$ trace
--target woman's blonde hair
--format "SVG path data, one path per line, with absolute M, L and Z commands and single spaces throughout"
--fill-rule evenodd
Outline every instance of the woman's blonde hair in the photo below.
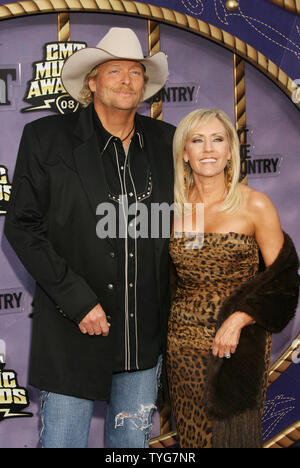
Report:
M 91 103 L 93 102 L 93 93 L 90 89 L 89 84 L 89 80 L 92 79 L 96 79 L 97 75 L 98 75 L 98 71 L 100 64 L 99 64 L 90 71 L 85 77 L 82 88 L 79 95 L 79 100 L 80 104 L 84 107 L 86 107 Z M 146 73 L 143 64 L 142 67 L 144 75 L 144 85 L 145 87 L 149 79 Z
M 231 184 L 223 204 L 221 211 L 233 212 L 237 209 L 241 201 L 241 193 L 239 184 L 240 174 L 240 145 L 237 133 L 229 117 L 224 111 L 217 109 L 199 109 L 190 113 L 182 119 L 177 128 L 174 136 L 173 145 L 173 153 L 175 173 L 175 177 L 174 196 L 176 205 L 182 210 L 184 205 L 188 203 L 188 197 L 189 189 L 193 186 L 194 182 L 193 174 L 190 165 L 184 163 L 183 155 L 185 150 L 185 146 L 187 141 L 197 127 L 202 126 L 206 124 L 213 119 L 216 118 L 224 125 L 228 138 L 230 148 L 232 165 L 231 163 L 232 177 Z M 228 180 L 227 165 L 225 171 L 226 180 Z

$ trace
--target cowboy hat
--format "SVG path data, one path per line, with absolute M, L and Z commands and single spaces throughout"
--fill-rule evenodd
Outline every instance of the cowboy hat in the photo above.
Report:
M 113 27 L 108 32 L 95 47 L 88 47 L 77 51 L 66 60 L 61 73 L 61 77 L 63 85 L 66 90 L 75 100 L 80 101 L 80 92 L 82 88 L 86 74 L 90 72 L 94 67 L 102 63 L 113 60 L 128 60 L 137 61 L 146 67 L 146 73 L 149 79 L 145 87 L 145 91 L 142 100 L 144 101 L 155 95 L 164 85 L 168 77 L 168 67 L 167 56 L 164 52 L 159 52 L 151 56 L 144 58 L 141 45 L 135 33 L 131 29 Z

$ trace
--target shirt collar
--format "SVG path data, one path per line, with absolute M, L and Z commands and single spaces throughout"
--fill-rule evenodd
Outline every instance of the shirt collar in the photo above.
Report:
M 103 126 L 100 119 L 97 114 L 94 107 L 93 108 L 93 116 L 94 126 L 97 133 L 100 137 L 100 141 L 99 139 L 101 150 L 101 155 L 103 154 L 109 144 L 115 137 L 106 130 Z M 139 125 L 138 120 L 135 115 L 135 131 L 132 140 L 136 140 L 138 143 L 142 151 L 144 148 L 144 139 L 142 131 Z

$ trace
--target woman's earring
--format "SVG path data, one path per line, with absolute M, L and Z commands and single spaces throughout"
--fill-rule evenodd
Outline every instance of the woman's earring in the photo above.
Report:
M 184 165 L 184 190 L 187 191 L 188 187 L 188 173 L 189 175 L 188 168 L 188 162 L 185 162 Z
M 232 185 L 232 181 L 233 171 L 232 166 L 232 162 L 231 158 L 228 162 L 226 167 L 227 169 L 226 174 L 227 172 L 227 185 L 228 189 L 230 189 Z

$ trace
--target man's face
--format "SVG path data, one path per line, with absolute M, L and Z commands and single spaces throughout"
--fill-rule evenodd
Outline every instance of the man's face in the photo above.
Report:
M 89 86 L 94 95 L 94 102 L 95 106 L 105 107 L 110 109 L 127 110 L 136 109 L 141 100 L 143 94 L 145 82 L 143 69 L 141 64 L 135 61 L 119 60 L 114 60 L 101 64 L 98 68 L 98 73 L 96 77 L 89 80 Z

